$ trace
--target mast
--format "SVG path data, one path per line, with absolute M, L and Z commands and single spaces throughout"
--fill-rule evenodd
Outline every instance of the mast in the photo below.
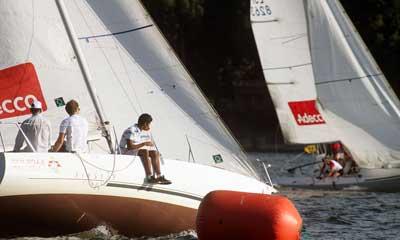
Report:
M 91 83 L 92 82 L 92 78 L 90 74 L 89 69 L 81 51 L 79 44 L 77 41 L 76 34 L 72 25 L 68 14 L 65 6 L 63 0 L 56 0 L 56 3 L 63 21 L 65 27 L 69 38 L 75 53 L 85 81 L 85 83 L 89 91 L 90 96 L 93 103 L 95 107 L 97 113 L 100 119 L 102 132 L 107 141 L 111 153 L 114 153 L 114 151 L 110 133 L 106 128 L 106 123 L 104 115 L 100 107 L 100 104 L 97 98 L 94 88 Z

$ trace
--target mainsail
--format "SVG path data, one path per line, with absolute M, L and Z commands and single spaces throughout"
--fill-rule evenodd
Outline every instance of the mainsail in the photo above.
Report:
M 52 124 L 53 138 L 57 137 L 59 124 L 66 116 L 62 103 L 75 98 L 81 105 L 81 114 L 90 122 L 90 138 L 98 137 L 96 113 L 88 92 L 62 20 L 56 5 L 55 1 L 31 1 L 18 0 L 14 1 L 1 1 L 0 6 L 0 46 L 0 92 L 0 104 L 2 108 L 0 119 L 3 123 L 19 123 L 29 115 L 29 103 L 35 98 L 41 100 L 46 107 L 45 114 Z M 1 125 L 2 139 L 5 145 L 12 149 L 17 127 L 12 125 Z
M 398 141 L 400 134 L 400 105 L 397 98 L 340 4 L 338 0 L 304 1 L 252 1 L 252 7 L 268 6 L 270 15 L 264 16 L 253 16 L 253 27 L 269 89 L 276 105 L 284 109 L 282 114 L 277 109 L 278 115 L 287 116 L 279 118 L 286 138 L 290 142 L 303 143 L 335 141 L 340 140 L 347 146 L 354 158 L 361 167 L 380 167 L 400 159 L 400 145 Z M 297 73 L 301 69 L 305 70 L 305 74 Z M 276 85 L 272 85 L 271 81 L 276 81 Z
M 92 76 L 92 82 L 106 120 L 110 122 L 115 131 L 114 141 L 118 140 L 123 130 L 134 123 L 142 112 L 149 112 L 153 117 L 152 132 L 157 146 L 164 157 L 216 166 L 244 174 L 254 176 L 254 172 L 248 164 L 240 147 L 226 128 L 200 91 L 173 51 L 163 38 L 156 26 L 138 0 L 118 0 L 114 1 L 100 0 L 75 0 L 64 2 L 79 41 L 79 44 Z M 63 23 L 55 1 L 51 0 L 30 1 L 22 0 L 1 1 L 1 36 L 15 35 L 16 42 L 8 42 L 9 37 L 0 39 L 2 46 L 0 54 L 1 60 L 0 69 L 28 62 L 32 64 L 36 70 L 48 108 L 44 115 L 52 121 L 54 135 L 58 134 L 58 124 L 65 115 L 63 108 L 56 107 L 55 101 L 62 97 L 65 101 L 73 98 L 79 100 L 84 117 L 90 120 L 97 135 L 101 132 L 96 129 L 99 125 L 93 102 L 89 95 Z M 98 141 L 93 143 L 106 152 L 108 148 L 104 141 Z M 13 139 L 16 132 L 6 131 L 6 139 Z M 20 121 L 22 117 L 16 118 L 12 117 L 6 121 Z M 15 21 L 15 14 L 20 18 Z
M 275 1 L 253 0 L 251 3 L 251 17 L 252 25 L 264 74 L 278 117 L 284 138 L 289 142 L 294 143 L 313 143 L 322 141 L 327 142 L 336 139 L 332 136 L 330 127 L 326 123 L 317 106 L 316 99 L 317 99 L 309 43 L 309 38 L 307 28 L 307 21 L 304 9 L 304 1 L 280 0 Z

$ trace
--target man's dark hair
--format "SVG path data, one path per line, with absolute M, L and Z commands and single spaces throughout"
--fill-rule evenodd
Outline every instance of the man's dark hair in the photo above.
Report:
M 142 114 L 141 114 L 138 119 L 138 124 L 139 126 L 143 126 L 146 123 L 150 123 L 152 122 L 152 118 L 151 115 L 150 115 L 146 113 Z
M 34 115 L 38 114 L 42 112 L 42 109 L 40 109 L 30 108 L 31 113 Z
M 79 110 L 79 106 L 78 102 L 74 100 L 71 100 L 66 104 L 65 109 L 66 111 L 70 116 L 74 114 Z

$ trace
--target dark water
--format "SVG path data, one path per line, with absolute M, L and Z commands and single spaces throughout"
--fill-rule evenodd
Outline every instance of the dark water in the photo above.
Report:
M 284 195 L 293 201 L 301 215 L 303 219 L 303 227 L 302 240 L 313 239 L 379 239 L 400 239 L 400 193 L 382 193 L 351 191 L 327 191 L 309 190 L 279 189 L 280 194 Z M 310 161 L 307 156 L 298 154 L 251 154 L 252 159 L 258 158 L 262 161 L 266 161 L 272 164 L 271 173 L 271 178 L 287 174 L 286 169 L 306 161 Z M 117 240 L 130 238 L 112 234 L 105 226 L 100 226 L 90 231 L 69 236 L 62 236 L 55 238 L 61 240 L 100 239 L 112 239 Z M 193 230 L 178 234 L 154 238 L 146 237 L 129 239 L 152 240 L 197 240 L 196 234 Z M 31 238 L 16 238 L 27 240 L 37 240 L 45 238 L 29 237 Z

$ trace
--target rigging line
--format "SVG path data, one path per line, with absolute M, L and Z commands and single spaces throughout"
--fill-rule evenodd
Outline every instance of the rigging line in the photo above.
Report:
M 301 64 L 289 66 L 276 67 L 268 68 L 263 68 L 263 71 L 274 70 L 289 69 L 301 67 L 311 65 L 312 63 L 311 62 L 307 63 Z
M 125 72 L 129 80 L 128 83 L 134 94 L 135 98 L 140 110 L 140 112 L 143 112 L 143 109 L 140 103 L 140 101 L 137 92 L 133 86 L 132 85 L 133 80 L 129 73 L 128 68 L 126 65 L 125 61 L 123 61 L 122 53 L 122 49 L 115 38 L 112 38 L 117 48 L 117 51 Z M 139 113 L 135 106 L 132 99 L 131 99 L 120 78 L 118 78 L 113 68 L 111 67 L 113 73 L 116 77 L 123 91 L 131 106 L 133 110 L 138 115 L 140 114 Z M 138 66 L 139 71 L 143 73 L 146 77 L 147 76 L 147 72 L 142 69 L 140 65 L 136 62 L 135 62 L 133 58 L 129 58 L 132 62 L 134 65 Z M 89 6 L 88 7 L 88 8 L 92 13 L 94 16 L 98 16 L 97 15 L 93 9 Z M 103 50 L 102 51 L 102 52 L 110 66 L 112 66 L 109 60 L 106 56 Z M 125 54 L 129 56 L 130 56 L 130 54 L 126 49 Z M 154 26 L 154 24 L 148 24 L 147 27 Z M 81 12 L 86 24 L 89 26 L 86 21 L 86 20 Z M 141 28 L 136 30 L 138 30 L 145 28 L 144 27 Z M 104 49 L 100 47 L 99 45 L 100 49 Z
M 98 166 L 88 161 L 83 159 L 82 157 L 81 161 L 82 161 L 88 165 L 89 165 L 95 168 L 96 169 L 106 172 L 110 172 L 114 173 L 121 172 L 127 169 L 135 162 L 137 155 L 132 155 L 133 159 L 125 166 L 119 169 L 106 169 Z
M 211 121 L 213 121 L 213 117 L 215 117 L 215 113 L 209 110 L 207 111 L 203 111 L 192 115 L 195 117 L 197 116 L 201 118 L 207 119 Z M 233 138 L 229 138 L 223 141 L 227 143 L 231 146 L 236 144 L 235 139 Z M 216 131 L 218 131 L 219 135 L 224 137 L 225 132 L 223 132 L 224 130 L 220 128 L 216 128 Z M 241 149 L 239 149 L 239 151 L 240 152 L 236 152 L 238 149 L 234 149 L 235 151 L 236 155 L 237 154 L 241 152 Z M 196 122 L 196 126 L 197 125 L 200 127 L 199 123 Z M 227 148 L 230 150 L 233 150 L 229 148 Z
M 190 138 L 194 140 L 203 145 L 208 146 L 218 151 L 226 153 L 229 155 L 230 154 L 232 154 L 232 151 L 224 146 L 222 144 L 221 147 L 219 147 L 214 143 L 204 141 L 199 138 L 192 136 L 189 135 Z M 215 141 L 214 139 L 211 140 Z M 186 136 L 188 136 L 187 133 Z
M 108 177 L 101 183 L 97 185 L 95 185 L 92 183 L 92 179 L 90 179 L 89 173 L 84 163 L 84 159 L 82 157 L 79 153 L 75 153 L 76 156 L 80 159 L 86 175 L 87 176 L 88 184 L 91 188 L 95 189 L 101 187 L 101 186 L 105 186 L 111 179 L 114 174 L 115 167 L 116 163 L 116 153 L 113 154 L 113 168 Z
M 150 14 L 148 14 L 142 3 L 139 0 L 138 2 L 144 13 L 146 13 L 148 18 L 154 25 L 154 32 L 162 39 L 161 44 L 170 51 L 168 55 L 173 59 L 170 60 L 176 61 L 180 65 L 179 69 L 182 71 L 180 73 L 186 76 L 184 79 L 190 84 L 193 85 L 190 89 L 199 95 L 201 101 L 207 103 L 204 105 L 213 111 L 216 122 L 221 129 L 224 130 L 225 134 L 236 142 L 236 145 L 240 147 L 240 152 L 244 151 L 239 142 L 235 138 L 232 133 L 226 126 L 216 110 L 208 100 L 204 94 L 201 89 L 193 79 L 186 67 L 178 57 L 173 48 L 169 45 L 167 40 L 158 27 L 154 22 Z M 212 135 L 201 126 L 198 127 L 203 130 L 204 130 L 209 137 L 213 139 Z M 186 115 L 195 122 L 196 122 L 189 114 L 185 112 Z M 180 111 L 184 112 L 183 109 Z
M 317 85 L 330 84 L 328 83 L 343 82 L 348 81 L 350 82 L 354 80 L 362 80 L 364 78 L 374 77 L 378 76 L 382 76 L 385 74 L 381 73 L 376 73 L 378 74 L 371 74 L 364 76 L 351 78 L 339 79 L 325 81 L 319 82 L 314 83 Z
M 154 26 L 153 24 L 149 24 L 141 27 L 131 29 L 123 31 L 111 33 L 105 34 L 94 35 L 90 36 L 83 37 L 77 38 L 80 40 L 90 40 L 90 39 L 106 37 L 119 35 L 128 33 L 133 32 L 144 29 Z
M 119 84 L 130 104 L 133 110 L 137 114 L 139 113 L 138 112 L 133 103 L 121 80 L 118 76 L 115 70 L 112 66 L 111 62 L 107 56 L 104 50 L 97 41 L 96 43 L 97 45 L 108 64 L 113 74 L 119 83 Z M 75 0 L 74 2 L 76 7 L 79 9 L 79 12 L 89 30 L 93 33 L 93 32 L 84 15 L 81 8 L 80 8 Z M 119 51 L 118 52 L 119 56 L 122 63 L 124 67 L 124 69 L 128 76 L 129 78 L 129 76 L 128 72 L 121 55 Z M 91 7 L 87 5 L 87 8 L 90 9 L 93 16 L 97 16 L 95 12 L 94 13 Z M 117 48 L 118 51 L 120 48 L 116 43 L 114 37 L 113 40 Z M 141 110 L 140 102 L 139 106 Z M 134 92 L 135 94 L 136 96 L 136 92 Z
M 102 128 L 103 135 L 107 141 L 109 147 L 111 152 L 113 152 L 112 144 L 112 140 L 107 128 L 105 126 L 105 117 L 100 106 L 99 100 L 96 94 L 95 89 L 92 82 L 92 77 L 89 70 L 89 66 L 85 60 L 83 52 L 79 43 L 76 37 L 77 36 L 75 31 L 70 17 L 68 13 L 67 8 L 63 0 L 56 0 L 56 5 L 63 24 L 66 31 L 68 35 L 69 40 L 73 50 L 77 58 L 77 62 L 81 71 L 83 79 L 89 94 L 91 100 L 100 119 L 102 124 L 101 128 Z
M 3 148 L 4 152 L 6 152 L 6 145 L 5 145 L 2 133 L 1 129 L 0 132 L 0 138 Z
M 327 3 L 330 16 L 337 20 L 335 25 L 333 25 L 336 29 L 343 37 L 345 40 L 345 33 L 348 32 L 351 34 L 354 31 L 353 38 L 356 41 L 355 46 L 361 48 L 367 48 L 367 47 L 359 34 L 354 30 L 355 28 L 350 19 L 346 14 L 337 16 L 334 9 L 330 6 L 331 5 Z M 374 82 L 367 82 L 366 84 L 367 88 L 373 88 L 374 90 L 369 90 L 370 93 L 375 100 L 378 104 L 385 112 L 389 111 L 386 107 L 379 103 L 378 99 L 384 98 L 389 104 L 393 111 L 400 117 L 400 111 L 397 106 L 399 102 L 394 92 L 389 90 L 389 92 L 382 88 L 381 84 Z M 367 64 L 381 71 L 379 67 L 375 61 L 372 55 L 367 51 L 356 51 L 354 48 L 354 44 L 348 41 L 343 41 L 346 49 L 350 54 L 351 60 L 355 65 L 357 72 L 368 72 L 368 67 L 360 63 L 359 59 L 362 58 L 367 60 Z M 383 78 L 381 81 L 384 85 L 388 86 L 387 80 Z M 339 6 L 338 4 L 335 5 Z
M 154 139 L 151 131 L 148 133 L 150 133 L 150 137 L 152 142 L 153 143 L 155 148 L 159 155 L 159 159 L 160 159 L 162 165 L 165 165 L 165 163 L 161 153 L 159 150 L 159 149 Z
M 129 80 L 129 85 L 132 90 L 134 94 L 134 96 L 139 107 L 140 112 L 143 113 L 143 108 L 141 104 L 136 90 L 134 86 L 132 86 L 133 79 L 132 81 L 131 77 L 130 73 L 129 75 L 128 69 L 124 61 L 123 60 L 121 51 L 122 51 L 120 47 L 118 46 L 117 50 L 118 54 L 123 66 L 125 73 L 126 73 Z M 134 110 L 137 115 L 139 115 L 139 113 L 134 105 L 133 101 L 129 96 L 125 88 L 124 89 L 121 81 L 120 83 L 122 88 L 127 97 L 127 98 Z M 136 65 L 135 62 L 134 64 Z M 115 42 L 115 39 L 114 40 Z

